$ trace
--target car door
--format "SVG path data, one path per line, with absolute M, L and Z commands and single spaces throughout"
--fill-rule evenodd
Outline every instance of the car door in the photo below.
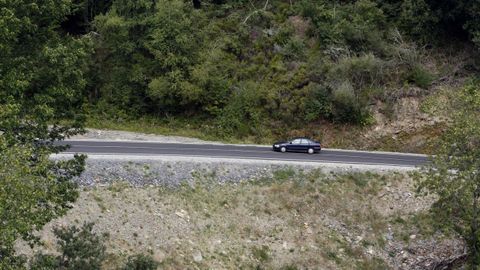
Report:
M 309 151 L 307 150 L 311 148 L 315 149 L 315 143 L 312 141 L 308 139 L 304 139 L 304 142 L 306 146 L 305 149 L 305 151 Z
M 298 151 L 305 152 L 307 152 L 310 147 L 309 141 L 306 139 L 301 139 L 301 140 Z
M 291 143 L 287 145 L 287 150 L 290 151 L 294 152 L 301 151 L 301 146 L 302 140 L 300 139 L 294 139 Z

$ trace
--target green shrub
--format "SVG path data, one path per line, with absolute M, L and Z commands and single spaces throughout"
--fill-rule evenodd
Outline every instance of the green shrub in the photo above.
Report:
M 431 85 L 434 79 L 434 76 L 422 67 L 418 65 L 411 70 L 411 71 L 407 73 L 407 81 L 411 83 L 413 83 L 417 86 L 421 88 L 426 89 Z
M 370 53 L 360 56 L 355 56 L 342 58 L 329 72 L 328 77 L 332 83 L 348 81 L 352 83 L 352 85 L 357 92 L 364 89 L 382 85 L 385 80 L 385 76 L 389 67 L 387 63 Z
M 371 124 L 371 115 L 367 107 L 366 102 L 356 96 L 352 86 L 347 80 L 333 91 L 332 102 L 332 121 L 340 123 L 350 123 L 354 124 L 367 125 Z
M 126 270 L 156 270 L 159 264 L 152 257 L 148 255 L 139 254 L 137 255 L 129 256 L 126 265 L 121 269 Z
M 263 245 L 262 247 L 253 247 L 252 250 L 252 254 L 257 260 L 261 262 L 265 262 L 271 260 L 270 253 L 269 255 L 270 250 L 268 246 Z
M 296 5 L 300 14 L 311 21 L 313 27 L 310 30 L 310 34 L 318 39 L 322 47 L 327 48 L 332 45 L 343 46 L 352 51 L 357 52 L 362 52 L 369 51 L 380 52 L 384 51 L 384 38 L 389 28 L 385 17 L 381 9 L 378 8 L 374 2 L 367 0 L 362 0 L 347 4 L 339 5 L 332 1 L 320 1 L 316 2 L 312 1 L 301 1 Z
M 93 231 L 93 223 L 86 223 L 80 228 L 73 226 L 65 228 L 54 228 L 54 233 L 57 239 L 57 244 L 59 248 L 60 255 L 56 256 L 52 255 L 48 255 L 40 253 L 36 255 L 30 266 L 32 270 L 52 270 L 56 269 L 75 270 L 90 270 L 101 269 L 102 262 L 105 258 L 105 252 L 106 248 L 104 244 L 105 236 L 98 236 Z
M 248 82 L 236 89 L 236 93 L 233 95 L 228 104 L 217 119 L 216 124 L 218 128 L 217 132 L 220 136 L 227 137 L 235 135 L 238 137 L 242 137 L 251 134 L 258 134 L 262 132 L 260 126 L 263 118 L 260 104 L 265 100 L 261 89 L 258 89 L 256 84 L 252 82 Z
M 312 121 L 320 118 L 327 119 L 331 119 L 332 115 L 332 110 L 331 91 L 327 87 L 314 83 L 313 83 L 308 86 L 310 94 L 308 99 L 308 103 L 305 106 L 305 121 Z

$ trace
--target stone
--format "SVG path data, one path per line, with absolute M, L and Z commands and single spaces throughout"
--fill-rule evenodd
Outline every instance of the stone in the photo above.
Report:
M 193 260 L 198 263 L 202 261 L 203 259 L 203 257 L 200 251 L 198 251 L 194 253 L 193 256 Z
M 178 217 L 185 218 L 187 216 L 187 212 L 185 210 L 181 209 L 180 211 L 175 212 L 175 213 Z

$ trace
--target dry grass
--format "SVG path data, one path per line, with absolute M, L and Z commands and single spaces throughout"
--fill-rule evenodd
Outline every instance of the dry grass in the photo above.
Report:
M 384 196 L 385 189 L 409 189 L 403 183 L 403 175 L 350 174 L 334 175 L 324 175 L 318 171 L 306 174 L 285 170 L 277 173 L 273 179 L 235 184 L 212 184 L 212 176 L 198 177 L 198 181 L 192 186 L 187 185 L 174 189 L 158 187 L 133 188 L 122 182 L 111 186 L 84 190 L 75 207 L 64 217 L 48 225 L 41 234 L 48 247 L 54 246 L 50 227 L 57 225 L 80 224 L 86 221 L 95 222 L 97 232 L 107 232 L 111 235 L 108 244 L 110 256 L 105 268 L 114 270 L 127 254 L 143 252 L 152 254 L 154 258 L 162 263 L 162 269 L 253 269 L 388 269 L 384 248 L 388 224 L 398 213 L 398 207 L 406 207 L 387 198 L 391 195 Z

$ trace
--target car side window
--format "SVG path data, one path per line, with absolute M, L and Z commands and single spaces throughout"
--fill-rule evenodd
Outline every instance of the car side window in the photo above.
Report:
M 296 139 L 292 141 L 292 144 L 301 144 L 302 142 L 301 141 L 303 140 L 299 139 Z
M 304 139 L 302 139 L 300 144 L 304 145 L 307 144 L 308 144 L 308 140 Z
M 306 144 L 310 144 L 314 143 L 310 140 L 306 139 L 302 140 L 305 141 L 302 143 Z

